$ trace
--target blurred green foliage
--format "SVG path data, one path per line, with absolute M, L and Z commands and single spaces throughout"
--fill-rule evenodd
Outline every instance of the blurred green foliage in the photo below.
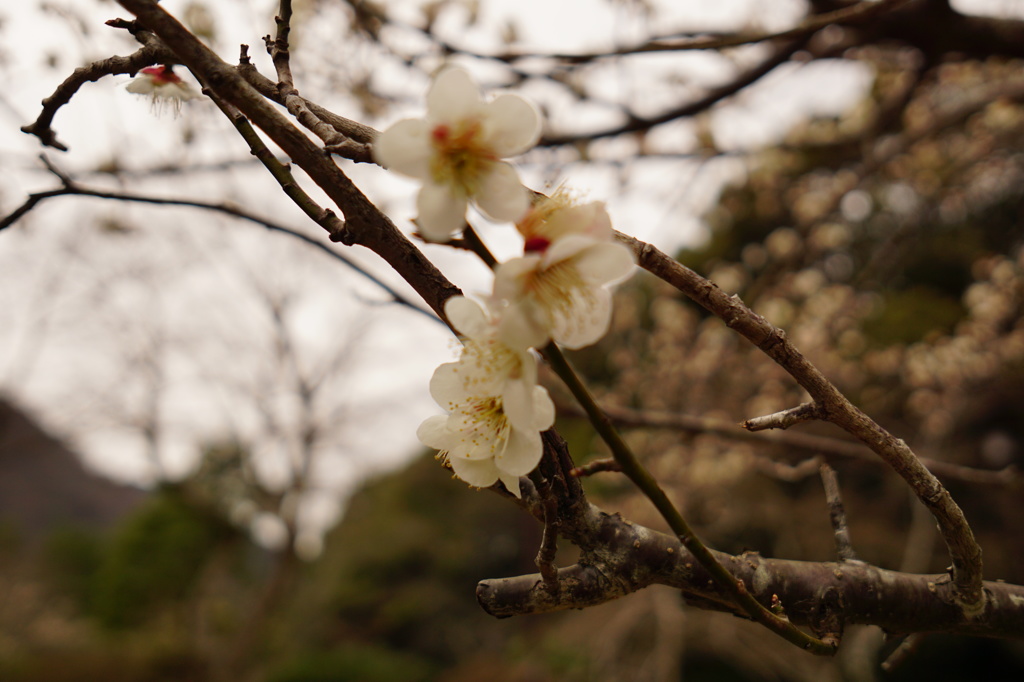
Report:
M 103 627 L 114 630 L 138 626 L 162 610 L 188 599 L 190 591 L 210 556 L 221 543 L 229 539 L 231 532 L 224 521 L 187 502 L 178 487 L 165 486 L 106 540 L 93 532 L 69 528 L 56 531 L 49 540 L 47 550 L 49 564 L 58 585 L 76 600 L 82 612 L 94 617 Z

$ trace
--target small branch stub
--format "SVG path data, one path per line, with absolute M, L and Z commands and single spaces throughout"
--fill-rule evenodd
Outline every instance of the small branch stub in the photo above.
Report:
M 761 431 L 771 429 L 780 429 L 784 430 L 799 423 L 823 418 L 822 411 L 817 403 L 812 402 L 802 404 L 796 407 L 768 415 L 747 420 L 742 423 L 742 427 L 751 432 Z

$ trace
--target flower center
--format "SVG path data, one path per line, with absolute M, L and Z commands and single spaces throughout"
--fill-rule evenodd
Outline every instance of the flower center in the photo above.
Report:
M 488 451 L 490 458 L 502 453 L 507 445 L 512 428 L 504 412 L 501 397 L 490 396 L 485 398 L 473 398 L 457 408 L 463 423 L 460 429 L 462 441 L 469 444 L 468 452 Z
M 431 165 L 431 174 L 437 183 L 455 187 L 465 195 L 470 196 L 476 193 L 480 179 L 497 159 L 492 150 L 483 143 L 481 132 L 482 128 L 479 120 L 464 120 L 453 126 L 439 124 L 431 132 L 431 141 L 436 153 L 433 157 Z
M 579 323 L 578 317 L 586 315 L 595 303 L 594 291 L 581 276 L 575 264 L 570 259 L 558 262 L 545 269 L 536 271 L 526 287 L 532 296 L 546 312 L 550 321 L 558 320 L 562 324 L 570 327 Z

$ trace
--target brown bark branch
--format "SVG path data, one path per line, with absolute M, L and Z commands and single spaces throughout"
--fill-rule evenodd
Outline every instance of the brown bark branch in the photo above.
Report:
M 801 422 L 821 419 L 823 415 L 816 403 L 804 403 L 799 406 L 764 416 L 752 418 L 744 421 L 741 426 L 748 431 L 755 432 L 773 429 L 785 430 Z
M 982 554 L 963 512 L 935 476 L 924 466 L 905 442 L 893 436 L 855 406 L 812 364 L 787 339 L 784 332 L 744 305 L 738 296 L 729 296 L 713 283 L 672 259 L 651 245 L 619 233 L 619 240 L 634 250 L 639 265 L 678 289 L 692 300 L 724 321 L 727 326 L 747 339 L 783 368 L 810 394 L 826 419 L 862 441 L 885 461 L 902 477 L 935 517 L 953 563 L 953 577 L 957 600 L 967 617 L 979 616 L 985 609 L 985 593 L 982 588 Z
M 773 55 L 756 66 L 742 73 L 731 82 L 711 90 L 703 97 L 654 117 L 633 117 L 623 125 L 590 133 L 546 136 L 541 139 L 537 146 L 553 146 L 573 144 L 635 132 L 645 131 L 661 124 L 701 113 L 719 102 L 752 84 L 785 62 L 806 43 L 804 38 L 779 46 Z
M 141 23 L 160 37 L 177 58 L 213 92 L 237 108 L 256 125 L 320 186 L 345 216 L 346 224 L 342 234 L 330 237 L 347 245 L 361 245 L 377 253 L 422 296 L 431 309 L 444 319 L 443 304 L 448 297 L 461 293 L 397 228 L 387 216 L 377 209 L 328 156 L 258 92 L 231 66 L 223 61 L 153 0 L 120 0 L 120 4 L 138 17 Z
M 40 114 L 34 122 L 22 127 L 20 131 L 38 137 L 43 144 L 62 151 L 67 151 L 68 147 L 57 140 L 55 131 L 51 127 L 55 115 L 77 92 L 85 83 L 97 81 L 104 76 L 118 74 L 133 74 L 145 67 L 158 62 L 173 62 L 173 56 L 153 34 L 145 31 L 134 31 L 134 35 L 143 45 L 139 50 L 128 56 L 116 56 L 97 61 L 77 69 L 57 87 L 53 94 L 43 100 Z
M 299 231 L 268 220 L 229 203 L 219 203 L 160 197 L 91 188 L 80 185 L 48 163 L 49 169 L 62 180 L 63 187 L 56 189 L 30 194 L 22 205 L 6 216 L 0 218 L 0 231 L 14 224 L 38 205 L 49 199 L 72 196 L 86 197 L 163 206 L 177 206 L 201 209 L 223 214 L 264 227 L 269 231 L 287 235 L 319 250 L 371 282 L 387 294 L 393 302 L 406 307 L 439 323 L 438 317 L 415 303 L 382 280 L 345 255 Z
M 1024 586 L 988 581 L 983 584 L 987 597 L 983 610 L 970 618 L 964 616 L 957 590 L 948 575 L 919 575 L 890 571 L 860 562 L 807 562 L 764 558 L 753 552 L 734 556 L 716 551 L 716 555 L 759 602 L 770 607 L 775 594 L 793 623 L 818 629 L 839 624 L 871 624 L 892 632 L 936 632 L 1001 637 L 1024 638 Z M 500 617 L 583 608 L 603 603 L 657 583 L 679 589 L 690 605 L 744 617 L 676 538 L 630 522 L 617 515 L 609 515 L 592 506 L 571 524 L 563 524 L 562 531 L 585 549 L 579 563 L 558 570 L 559 590 L 556 595 L 541 587 L 541 577 L 537 574 L 481 581 L 477 588 L 477 599 L 488 613 Z
M 797 432 L 778 430 L 751 432 L 730 421 L 701 416 L 617 407 L 601 407 L 617 426 L 625 427 L 668 428 L 690 433 L 706 433 L 732 439 L 755 443 L 772 444 L 832 457 L 848 458 L 875 465 L 885 465 L 862 442 Z M 920 456 L 920 461 L 934 474 L 942 480 L 963 482 L 975 485 L 993 486 L 1014 490 L 1024 489 L 1024 476 L 1013 464 L 998 470 L 980 469 Z M 583 413 L 579 408 L 558 403 L 558 413 L 583 417 Z
M 856 560 L 856 554 L 853 548 L 849 533 L 844 506 L 842 500 L 836 472 L 826 463 L 821 463 L 820 468 L 820 473 L 829 510 L 829 515 L 834 535 L 837 553 L 840 562 L 846 562 Z

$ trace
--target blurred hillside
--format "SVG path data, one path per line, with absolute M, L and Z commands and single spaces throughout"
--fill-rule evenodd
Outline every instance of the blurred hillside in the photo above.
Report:
M 76 454 L 47 433 L 26 414 L 10 401 L 0 397 L 0 524 L 21 537 L 36 540 L 58 528 L 68 526 L 96 529 L 108 528 L 140 505 L 147 494 L 136 488 L 119 485 L 86 469 Z

